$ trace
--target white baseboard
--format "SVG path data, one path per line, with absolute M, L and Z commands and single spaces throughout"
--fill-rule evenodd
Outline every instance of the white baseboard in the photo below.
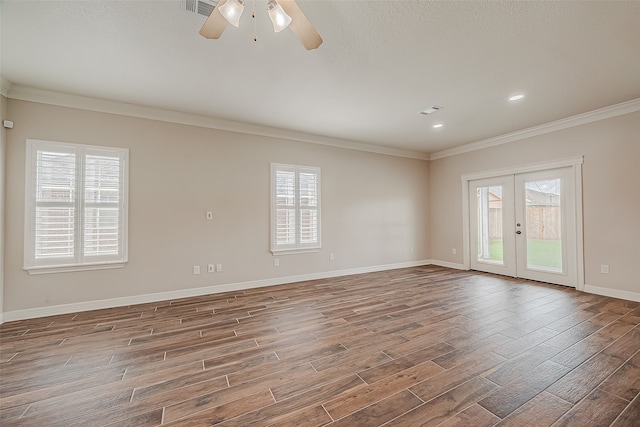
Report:
M 584 292 L 627 300 L 638 302 L 640 302 L 640 293 L 601 287 L 584 284 Z M 462 270 L 469 270 L 462 264 L 460 264 L 436 260 L 428 260 L 428 264 Z
M 291 283 L 374 272 L 428 265 L 435 265 L 460 270 L 466 270 L 463 264 L 434 260 L 420 260 L 407 262 L 339 270 L 242 282 L 156 293 L 60 305 L 19 310 L 0 313 L 0 323 L 42 317 L 86 311 L 177 299 L 225 292 L 242 290 Z M 585 285 L 585 292 L 640 302 L 640 293 L 619 290 L 589 285 Z
M 627 300 L 638 302 L 640 302 L 640 293 L 601 287 L 584 284 L 584 292 Z M 428 260 L 428 264 L 462 270 L 469 270 L 462 264 L 460 264 L 436 260 Z
M 584 291 L 590 293 L 617 298 L 633 301 L 640 302 L 640 293 L 620 290 L 589 285 L 584 285 Z
M 226 284 L 164 292 L 75 303 L 19 310 L 5 312 L 3 321 L 6 322 L 93 310 L 125 306 L 197 296 L 283 284 L 336 277 L 381 271 L 435 264 L 429 260 L 419 260 L 399 263 L 347 269 L 275 278 Z
M 469 270 L 463 264 L 437 260 L 429 260 L 428 264 L 433 265 L 450 268 L 460 270 Z

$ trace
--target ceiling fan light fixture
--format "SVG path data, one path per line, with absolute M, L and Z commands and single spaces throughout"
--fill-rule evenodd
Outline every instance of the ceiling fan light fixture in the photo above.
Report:
M 273 23 L 275 32 L 280 32 L 288 26 L 307 50 L 312 50 L 318 48 L 323 42 L 323 40 L 297 4 L 295 0 L 267 0 L 267 10 Z M 224 31 L 228 23 L 238 27 L 240 23 L 240 18 L 245 6 L 245 0 L 217 0 L 217 3 L 202 27 L 199 33 L 207 39 L 218 39 Z M 193 0 L 183 0 L 191 2 Z M 201 2 L 206 0 L 197 0 Z M 253 39 L 256 40 L 255 34 Z
M 244 0 L 226 0 L 225 4 L 219 7 L 219 11 L 226 20 L 231 24 L 236 27 L 238 27 L 240 18 L 244 9 Z
M 288 27 L 292 20 L 292 19 L 284 10 L 275 0 L 270 0 L 267 5 L 267 10 L 273 24 L 275 32 L 279 32 L 283 30 Z

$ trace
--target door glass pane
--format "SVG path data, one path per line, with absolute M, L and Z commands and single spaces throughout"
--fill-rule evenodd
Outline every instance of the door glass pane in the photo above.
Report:
M 526 199 L 526 227 L 527 249 L 527 268 L 553 272 L 563 272 L 561 216 L 561 179 L 549 179 L 549 180 L 529 181 L 525 183 Z
M 477 204 L 478 210 L 477 215 L 478 243 L 477 260 L 483 262 L 489 262 L 504 265 L 503 248 L 503 227 L 502 186 L 477 187 Z

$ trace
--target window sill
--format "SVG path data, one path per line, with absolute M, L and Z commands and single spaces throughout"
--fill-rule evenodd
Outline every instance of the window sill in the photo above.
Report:
M 271 250 L 272 255 L 284 255 L 295 254 L 314 253 L 319 253 L 321 248 L 309 248 L 307 249 L 295 249 L 275 250 Z
M 98 270 L 123 268 L 127 262 L 118 262 L 116 263 L 93 264 L 81 265 L 59 266 L 33 267 L 25 267 L 24 269 L 31 275 L 36 275 L 60 273 L 85 271 Z

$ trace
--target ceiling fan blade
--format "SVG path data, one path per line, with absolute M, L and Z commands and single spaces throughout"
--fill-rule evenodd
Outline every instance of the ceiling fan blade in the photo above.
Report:
M 323 40 L 311 24 L 295 1 L 296 0 L 276 0 L 276 1 L 292 19 L 292 20 L 289 26 L 296 36 L 300 39 L 307 50 L 311 50 L 316 48 L 322 44 Z
M 199 34 L 208 39 L 217 39 L 221 36 L 225 29 L 228 21 L 223 17 L 219 10 L 219 7 L 227 2 L 223 0 L 220 0 L 215 7 L 207 19 L 199 32 Z

